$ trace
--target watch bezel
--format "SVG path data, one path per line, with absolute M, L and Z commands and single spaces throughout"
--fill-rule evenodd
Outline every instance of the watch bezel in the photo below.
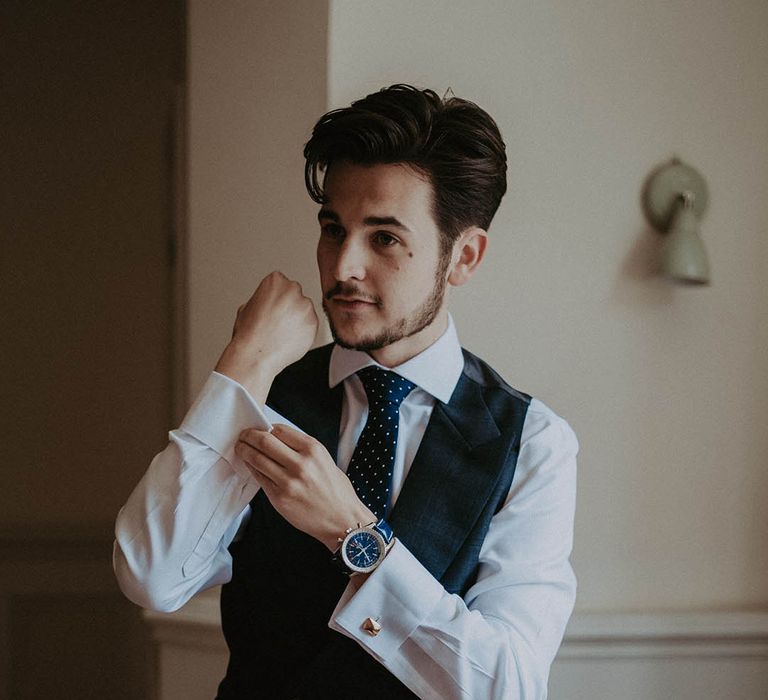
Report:
M 369 525 L 356 527 L 348 532 L 345 537 L 340 548 L 340 555 L 345 567 L 350 570 L 353 574 L 360 573 L 362 574 L 371 572 L 377 568 L 387 550 L 387 543 L 379 531 L 375 529 L 375 522 Z M 362 567 L 353 563 L 347 556 L 347 546 L 355 535 L 364 532 L 370 534 L 374 539 L 377 545 L 377 558 L 368 566 Z

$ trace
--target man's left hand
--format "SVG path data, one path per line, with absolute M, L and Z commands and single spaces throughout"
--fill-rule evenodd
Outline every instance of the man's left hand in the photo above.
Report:
M 289 426 L 278 424 L 269 432 L 252 428 L 242 431 L 234 451 L 251 470 L 274 508 L 293 526 L 319 540 L 331 551 L 335 551 L 347 528 L 375 521 L 376 517 L 359 499 L 347 476 L 335 463 L 323 445 L 315 439 Z

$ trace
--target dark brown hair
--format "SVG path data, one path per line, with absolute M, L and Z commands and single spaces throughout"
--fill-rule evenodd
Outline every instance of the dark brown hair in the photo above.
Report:
M 304 150 L 306 187 L 313 200 L 323 204 L 322 174 L 335 162 L 347 161 L 363 165 L 394 163 L 408 164 L 429 177 L 434 192 L 433 215 L 442 235 L 443 250 L 448 250 L 462 231 L 472 225 L 487 230 L 506 190 L 506 161 L 505 146 L 494 119 L 473 102 L 452 96 L 442 99 L 432 90 L 421 90 L 407 84 L 395 84 L 354 102 L 348 107 L 330 111 L 319 119 Z

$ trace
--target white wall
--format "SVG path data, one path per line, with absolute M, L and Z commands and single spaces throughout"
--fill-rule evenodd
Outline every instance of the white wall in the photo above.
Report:
M 768 295 L 768 5 L 761 0 L 719 1 L 465 2 L 331 0 L 328 96 L 332 108 L 393 82 L 410 82 L 476 100 L 496 117 L 508 143 L 511 187 L 491 230 L 491 253 L 479 277 L 453 297 L 453 312 L 465 344 L 495 365 L 511 383 L 544 399 L 571 421 L 582 443 L 575 557 L 580 584 L 578 610 L 735 608 L 765 606 L 768 601 L 768 436 L 768 319 L 765 305 Z M 643 180 L 652 168 L 675 153 L 702 171 L 710 186 L 711 206 L 702 227 L 714 274 L 711 288 L 675 288 L 649 274 L 661 240 L 647 228 L 639 204 Z

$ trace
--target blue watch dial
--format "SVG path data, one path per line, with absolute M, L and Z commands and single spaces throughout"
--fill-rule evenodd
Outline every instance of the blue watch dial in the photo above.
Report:
M 378 540 L 371 532 L 365 531 L 360 531 L 353 534 L 346 542 L 345 551 L 346 557 L 350 564 L 359 569 L 367 569 L 377 562 L 381 554 Z

